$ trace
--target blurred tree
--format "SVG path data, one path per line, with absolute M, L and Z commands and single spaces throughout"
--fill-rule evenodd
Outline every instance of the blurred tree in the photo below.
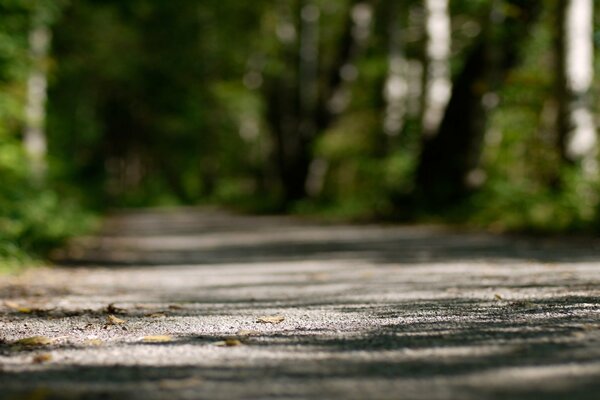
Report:
M 330 126 L 335 117 L 346 109 L 350 94 L 349 83 L 355 80 L 358 72 L 355 63 L 362 50 L 369 35 L 373 7 L 369 1 L 353 0 L 345 7 L 343 26 L 339 36 L 330 38 L 326 42 L 319 34 L 319 22 L 322 12 L 320 2 L 307 0 L 298 2 L 285 0 L 278 2 L 276 32 L 281 46 L 278 51 L 277 61 L 266 67 L 264 91 L 268 125 L 275 141 L 275 155 L 279 181 L 283 194 L 283 203 L 287 205 L 306 196 L 306 186 L 311 160 L 312 147 L 316 137 Z M 329 48 L 335 57 L 330 60 L 319 59 L 319 48 Z
M 264 3 L 259 1 L 247 5 L 232 1 L 176 2 L 159 2 L 140 0 L 127 2 L 86 0 L 71 3 L 55 33 L 55 52 L 60 61 L 51 90 L 49 123 L 50 147 L 54 169 L 62 179 L 79 182 L 84 191 L 97 194 L 90 197 L 103 202 L 129 204 L 172 202 L 189 203 L 215 195 L 219 180 L 246 170 L 248 155 L 235 127 L 238 118 L 232 106 L 232 93 L 243 94 L 241 78 L 249 52 L 247 43 L 230 39 L 242 33 L 251 38 Z
M 42 255 L 69 235 L 74 234 L 86 225 L 86 220 L 71 199 L 61 195 L 49 182 L 41 180 L 45 171 L 44 136 L 43 126 L 46 73 L 51 59 L 47 51 L 50 25 L 58 15 L 63 2 L 50 0 L 46 1 L 12 0 L 0 2 L 0 268 L 6 263 L 11 264 L 23 262 L 33 255 Z M 31 136 L 39 135 L 37 144 L 31 148 Z
M 43 181 L 46 170 L 46 162 L 47 142 L 45 130 L 47 87 L 47 80 L 48 60 L 51 37 L 51 30 L 50 25 L 53 19 L 54 10 L 45 1 L 34 1 L 29 34 L 29 50 L 31 61 L 31 65 L 27 83 L 27 99 L 23 140 L 25 148 L 30 159 L 30 168 L 34 178 L 38 183 Z
M 438 132 L 434 136 L 425 138 L 416 174 L 416 193 L 425 206 L 439 207 L 451 205 L 464 198 L 472 188 L 482 184 L 482 174 L 478 167 L 489 111 L 497 106 L 499 100 L 496 92 L 509 72 L 517 63 L 520 48 L 539 12 L 541 2 L 534 0 L 498 0 L 491 3 L 488 22 L 484 24 L 484 31 L 472 46 L 454 83 L 451 96 Z
M 388 47 L 388 69 L 386 79 L 384 86 L 384 96 L 386 103 L 383 125 L 383 129 L 386 134 L 390 136 L 395 136 L 399 135 L 404 125 L 406 113 L 406 107 L 408 91 L 408 79 L 407 74 L 408 64 L 404 52 L 404 47 L 402 33 L 402 13 L 405 11 L 403 6 L 398 2 L 385 2 L 388 19 L 387 21 L 388 27 L 389 42 Z
M 426 47 L 424 62 L 423 114 L 422 118 L 423 134 L 427 136 L 435 135 L 443 116 L 451 91 L 450 67 L 449 60 L 451 45 L 450 17 L 448 7 L 448 0 L 426 0 L 424 3 L 425 7 Z
M 556 0 L 556 15 L 555 34 L 557 98 L 558 104 L 557 121 L 559 152 L 563 160 L 569 163 L 578 162 L 583 163 L 583 170 L 589 175 L 596 175 L 598 171 L 597 158 L 597 134 L 590 102 L 590 90 L 593 78 L 593 0 Z
M 561 221 L 577 218 L 589 221 L 598 198 L 581 189 L 581 178 L 595 166 L 597 147 L 592 117 L 596 111 L 591 100 L 600 86 L 592 86 L 591 0 L 452 0 L 289 0 L 242 2 L 235 0 L 206 0 L 199 2 L 88 0 L 8 0 L 0 2 L 0 177 L 3 187 L 0 200 L 17 239 L 39 231 L 39 223 L 21 223 L 37 212 L 43 201 L 32 195 L 31 170 L 64 192 L 77 190 L 101 208 L 109 206 L 215 202 L 271 209 L 278 204 L 284 210 L 307 209 L 353 216 L 389 216 L 392 210 L 410 218 L 421 205 L 443 211 L 483 185 L 485 195 L 469 198 L 468 207 L 488 215 L 510 215 L 511 221 L 548 221 L 551 210 L 566 209 Z M 518 201 L 533 205 L 525 218 L 510 211 Z M 553 53 L 558 53 L 556 68 L 546 68 Z M 478 159 L 485 149 L 485 173 Z M 560 180 L 551 196 L 544 191 Z M 48 82 L 47 117 L 43 105 Z M 527 37 L 535 19 L 535 37 Z M 545 4 L 541 20 L 535 17 Z M 517 63 L 524 48 L 524 63 Z M 23 212 L 24 203 L 34 211 Z

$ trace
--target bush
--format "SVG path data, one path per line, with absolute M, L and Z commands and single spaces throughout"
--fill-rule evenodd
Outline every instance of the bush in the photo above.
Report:
M 49 251 L 64 242 L 66 238 L 82 232 L 91 226 L 92 220 L 90 214 L 85 213 L 71 197 L 62 196 L 56 191 L 49 188 L 43 188 L 33 185 L 24 166 L 27 164 L 19 143 L 6 141 L 0 142 L 0 179 L 2 186 L 0 193 L 0 267 L 19 265 L 48 255 Z

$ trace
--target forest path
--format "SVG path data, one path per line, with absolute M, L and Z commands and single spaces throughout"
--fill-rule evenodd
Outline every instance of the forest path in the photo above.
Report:
M 323 225 L 289 218 L 237 216 L 210 210 L 182 209 L 169 211 L 142 211 L 116 214 L 109 218 L 100 236 L 81 240 L 69 253 L 69 263 L 59 268 L 32 270 L 16 277 L 0 277 L 0 399 L 255 399 L 261 398 L 398 399 L 597 399 L 600 386 L 600 241 L 592 239 L 536 239 L 453 232 L 434 227 Z

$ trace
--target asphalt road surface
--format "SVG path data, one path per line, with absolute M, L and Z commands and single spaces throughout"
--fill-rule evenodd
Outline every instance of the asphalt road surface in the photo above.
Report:
M 282 217 L 248 217 L 210 210 L 182 209 L 117 213 L 108 218 L 104 228 L 97 236 L 78 240 L 62 256 L 63 266 L 30 270 L 17 276 L 0 276 L 0 400 L 9 399 L 424 399 L 600 399 L 600 239 L 532 238 L 452 231 L 432 226 L 328 225 Z

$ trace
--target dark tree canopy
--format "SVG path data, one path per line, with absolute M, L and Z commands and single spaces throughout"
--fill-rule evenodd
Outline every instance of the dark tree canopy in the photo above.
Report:
M 428 221 L 432 218 L 500 229 L 592 229 L 597 225 L 599 200 L 595 97 L 599 87 L 593 73 L 600 67 L 593 57 L 600 31 L 598 9 L 593 2 L 518 0 L 395 1 L 389 0 L 288 0 L 243 2 L 231 0 L 181 1 L 9 0 L 0 2 L 0 236 L 0 256 L 47 250 L 85 224 L 76 223 L 87 211 L 132 206 L 217 204 L 257 212 L 296 212 L 347 218 Z

